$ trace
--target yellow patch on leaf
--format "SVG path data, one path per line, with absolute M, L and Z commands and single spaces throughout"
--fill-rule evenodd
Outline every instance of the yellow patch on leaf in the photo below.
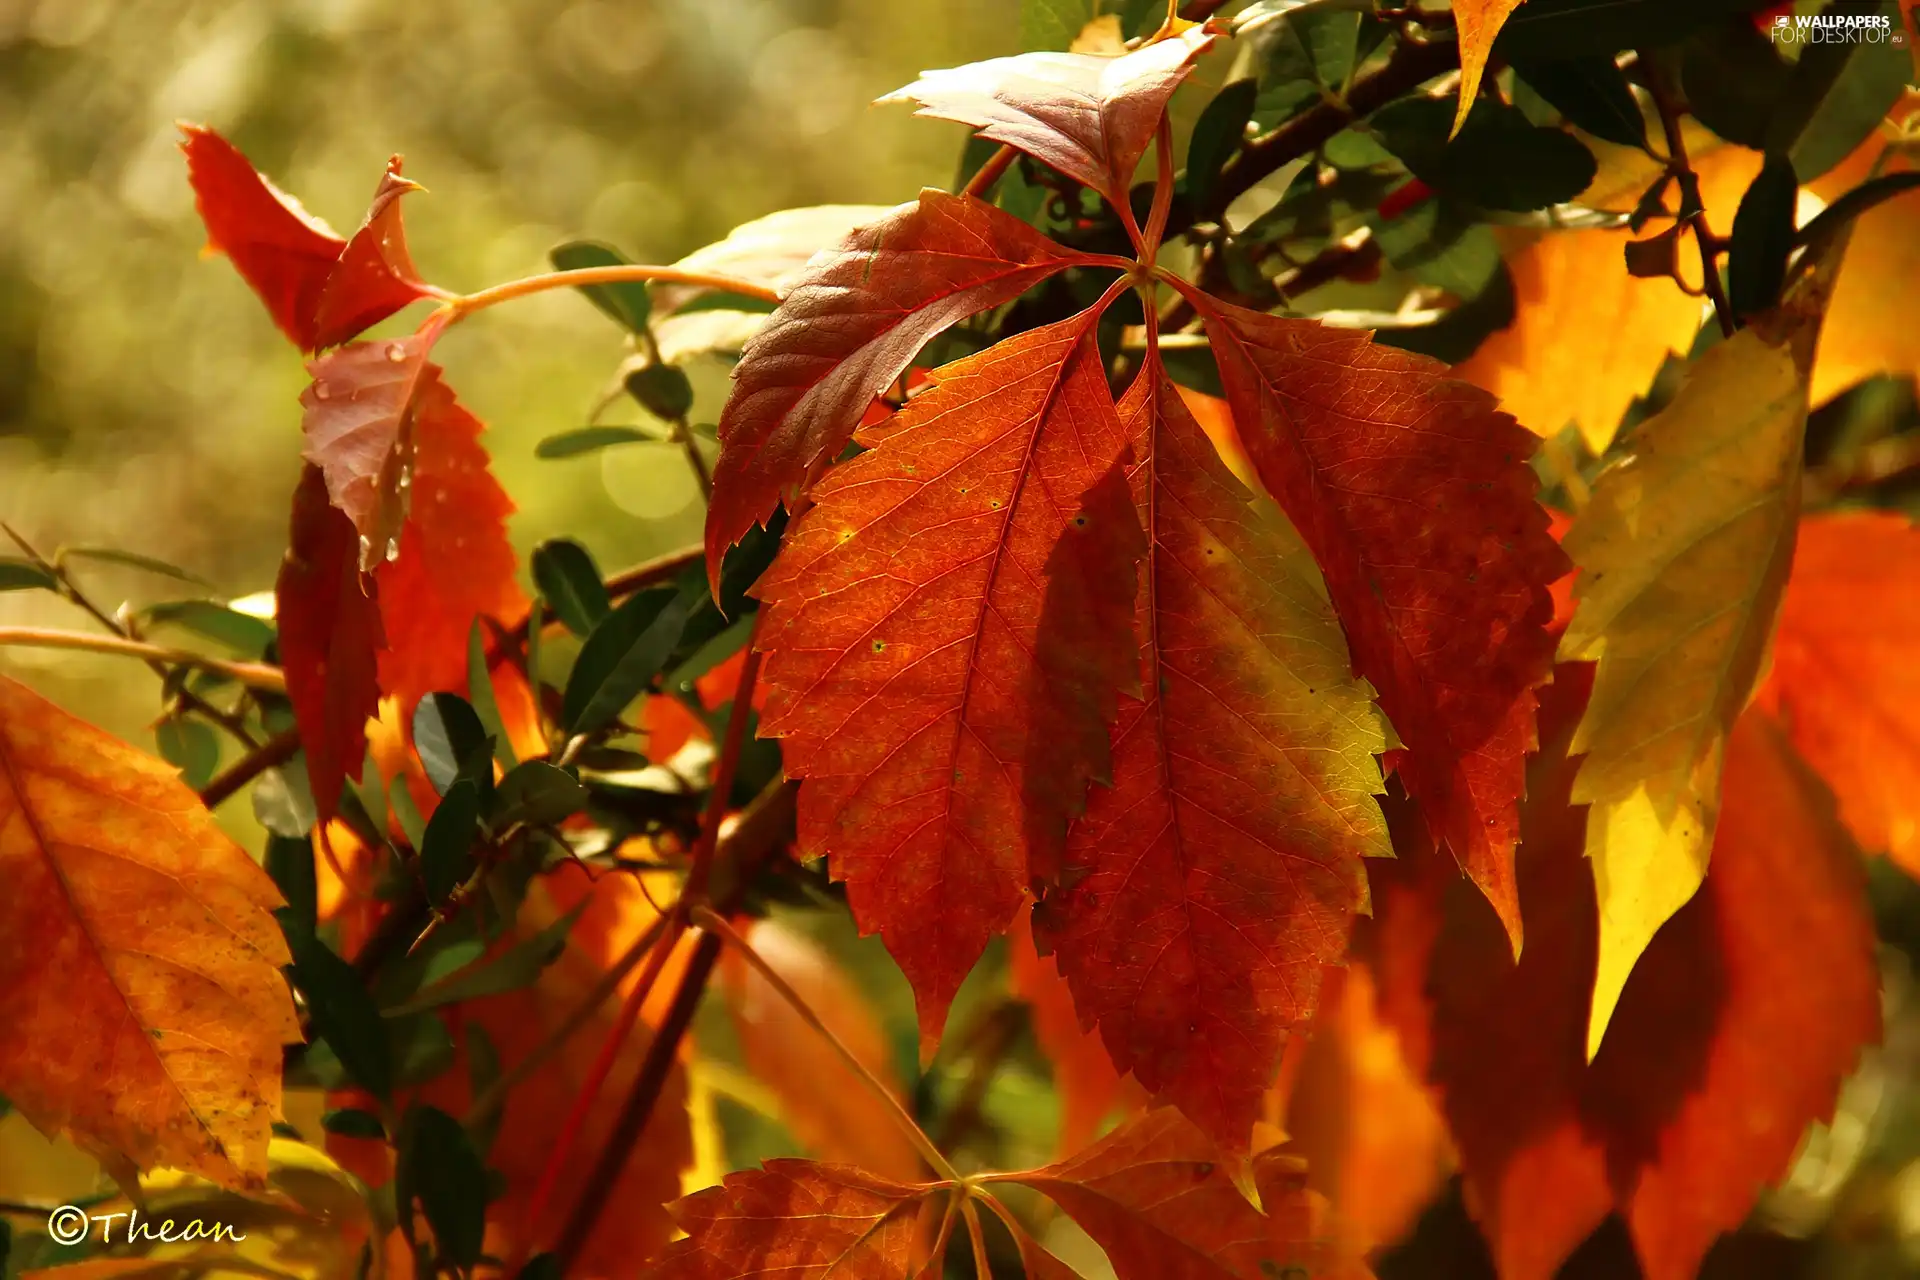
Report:
M 1454 0 L 1451 5 L 1457 32 L 1461 71 L 1457 110 L 1449 137 L 1457 135 L 1467 116 L 1475 99 L 1497 35 L 1508 18 L 1524 0 Z

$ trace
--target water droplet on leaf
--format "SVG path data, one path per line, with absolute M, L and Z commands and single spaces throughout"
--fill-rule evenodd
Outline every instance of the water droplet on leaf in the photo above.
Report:
M 404 343 L 396 342 L 388 345 L 386 352 L 387 359 L 394 363 L 404 363 L 408 356 L 408 352 Z

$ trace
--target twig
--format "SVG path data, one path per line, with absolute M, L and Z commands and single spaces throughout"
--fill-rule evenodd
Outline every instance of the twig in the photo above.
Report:
M 298 753 L 301 745 L 297 730 L 287 730 L 264 742 L 230 767 L 210 780 L 199 792 L 202 801 L 210 810 L 228 799 L 261 774 L 288 762 Z
M 1708 227 L 1697 174 L 1691 168 L 1680 122 L 1680 107 L 1656 60 L 1643 55 L 1640 59 L 1646 84 L 1654 101 L 1666 140 L 1669 158 L 1668 170 L 1679 186 L 1681 194 L 1680 221 L 1692 231 L 1699 251 L 1705 292 L 1711 300 L 1723 337 L 1731 337 L 1735 331 L 1733 313 L 1717 266 L 1717 254 L 1721 243 Z
M 139 658 L 148 661 L 196 667 L 225 675 L 253 688 L 284 693 L 287 686 L 281 668 L 267 664 L 236 662 L 112 635 L 106 636 L 54 628 L 0 627 L 0 646 L 23 646 L 88 651 Z
M 993 1272 L 977 1208 L 972 1197 L 968 1195 L 962 1206 L 972 1248 L 977 1280 L 993 1280 Z
M 961 190 L 960 195 L 984 199 L 1017 157 L 1018 153 L 1014 146 L 1003 144 L 975 173 Z
M 755 645 L 763 613 L 757 613 L 745 647 L 745 655 L 719 753 L 711 775 L 708 802 L 698 838 L 690 856 L 690 868 L 683 894 L 684 901 L 696 907 L 704 903 L 710 890 L 712 865 L 717 850 L 719 829 L 727 811 L 740 757 L 745 745 L 746 727 L 752 716 L 752 698 L 757 679 L 761 656 Z
M 648 265 L 625 264 L 546 273 L 523 278 L 457 297 L 445 304 L 453 320 L 493 305 L 555 288 L 574 288 L 600 284 L 661 282 L 699 286 L 750 297 L 775 304 L 780 301 L 776 291 L 760 282 L 719 274 Z

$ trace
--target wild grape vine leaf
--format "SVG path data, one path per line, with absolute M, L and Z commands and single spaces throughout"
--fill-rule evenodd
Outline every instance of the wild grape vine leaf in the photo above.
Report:
M 1083 1152 L 1037 1171 L 1000 1176 L 1036 1189 L 1053 1201 L 1103 1248 L 1119 1280 L 1265 1280 L 1299 1273 L 1321 1280 L 1364 1280 L 1371 1274 L 1318 1196 L 1306 1189 L 1300 1162 L 1273 1151 L 1253 1158 L 1250 1172 L 1262 1205 L 1257 1210 L 1234 1184 L 1220 1150 L 1176 1110 L 1164 1107 L 1129 1122 Z
M 225 253 L 267 307 L 278 328 L 305 352 L 342 342 L 420 297 L 434 296 L 435 290 L 421 282 L 408 254 L 400 224 L 399 196 L 418 187 L 400 176 L 398 156 L 390 161 L 365 221 L 350 240 L 344 240 L 260 175 L 238 150 L 217 133 L 200 125 L 182 125 L 189 176 L 211 248 Z
M 281 967 L 290 959 L 271 911 L 283 903 L 271 880 L 221 829 L 173 767 L 89 726 L 10 679 L 0 676 L 0 882 L 0 1026 L 0 1092 L 49 1137 L 66 1131 L 116 1169 L 176 1167 L 234 1188 L 264 1186 L 270 1125 L 280 1114 L 282 1045 L 302 1039 Z
M 916 82 L 879 100 L 883 103 L 905 101 L 918 103 L 917 115 L 956 121 L 974 127 L 981 137 L 1011 145 L 1104 196 L 1115 208 L 1128 208 L 1128 187 L 1173 93 L 1189 72 L 1194 59 L 1211 45 L 1215 36 L 1205 27 L 1189 27 L 1177 34 L 1116 58 L 1088 54 L 1035 52 L 926 72 Z
M 1132 497 L 1150 539 L 1137 606 L 1143 699 L 1127 699 L 1114 732 L 1113 785 L 1094 789 L 1067 845 L 1065 887 L 1048 895 L 1035 915 L 1036 936 L 1054 953 L 1085 1022 L 1096 1022 L 1112 1060 L 1230 1149 L 1243 1150 L 1288 1034 L 1312 1020 L 1321 966 L 1340 961 L 1353 914 L 1367 908 L 1363 856 L 1392 856 L 1378 802 L 1385 732 L 1365 681 L 1352 678 L 1346 645 L 1311 558 L 1283 517 L 1233 479 L 1163 373 L 1151 366 L 1126 394 L 1120 412 L 1133 443 Z
M 1450 136 L 1458 134 L 1474 102 L 1497 35 L 1509 16 L 1525 0 L 1452 0 L 1451 7 L 1458 37 L 1461 74 L 1458 90 L 1458 105 Z
M 1623 1216 L 1649 1280 L 1691 1280 L 1717 1236 L 1746 1220 L 1762 1186 L 1786 1174 L 1806 1124 L 1830 1116 L 1840 1081 L 1879 1031 L 1878 971 L 1858 852 L 1834 817 L 1832 801 L 1764 715 L 1749 711 L 1728 739 L 1725 804 L 1703 890 L 1662 928 L 1626 986 L 1607 1039 L 1589 1063 L 1582 1001 L 1595 976 L 1600 948 L 1595 890 L 1583 859 L 1585 816 L 1570 798 L 1574 767 L 1567 750 L 1591 681 L 1589 667 L 1566 665 L 1541 702 L 1542 751 L 1530 770 L 1520 870 L 1532 941 L 1516 965 L 1485 907 L 1432 872 L 1434 852 L 1404 844 L 1399 864 L 1373 864 L 1379 898 L 1379 936 L 1404 952 L 1383 974 L 1401 988 L 1383 999 L 1408 1045 L 1439 1092 L 1476 1211 L 1503 1280 L 1546 1280 L 1610 1212 Z
M 1598 660 L 1594 689 L 1572 749 L 1586 756 L 1573 791 L 1575 803 L 1589 804 L 1588 843 L 1601 911 L 1600 965 L 1593 995 L 1590 1048 L 1597 1047 L 1629 973 L 1658 928 L 1698 890 L 1712 845 L 1725 736 L 1749 698 L 1774 626 L 1793 551 L 1806 414 L 1806 374 L 1791 350 L 1748 328 L 1705 353 L 1670 406 L 1627 439 L 1627 456 L 1600 476 L 1564 542 L 1580 570 L 1575 582 L 1576 612 L 1559 645 L 1562 660 Z
M 1137 678 L 1131 623 L 1140 535 L 1121 469 L 1127 449 L 1094 341 L 1100 306 L 936 370 L 932 387 L 855 438 L 870 451 L 836 467 L 813 491 L 814 505 L 787 533 L 779 557 L 757 585 L 768 700 L 760 732 L 781 739 L 787 773 L 806 780 L 799 797 L 799 842 L 811 854 L 826 853 L 863 932 L 879 931 L 915 990 L 924 1048 L 936 1042 L 951 999 L 993 935 L 1004 931 L 1034 880 L 1056 872 L 1069 820 L 1080 811 L 1088 779 L 1106 776 L 1116 695 Z
M 1777 707 L 1795 747 L 1837 793 L 1842 818 L 1866 850 L 1887 853 L 1911 874 L 1920 875 L 1920 665 L 1913 661 L 1914 636 L 1920 635 L 1920 531 L 1904 517 L 1876 512 L 1806 517 L 1801 524 L 1774 645 L 1773 668 L 1762 698 Z
M 365 757 L 367 720 L 377 712 L 380 695 L 377 666 L 386 643 L 376 584 L 362 579 L 357 564 L 358 537 L 346 516 L 330 504 L 320 469 L 307 464 L 293 498 L 289 544 L 275 586 L 278 644 L 318 816 L 323 823 L 335 815 L 344 779 L 359 776 Z
M 1537 441 L 1478 388 L 1450 379 L 1434 360 L 1376 345 L 1364 334 L 1255 313 L 1188 289 L 1204 320 L 1239 435 L 1259 475 L 1314 554 L 1351 648 L 1354 672 L 1371 683 L 1406 752 L 1396 767 L 1427 820 L 1499 912 L 1517 951 L 1522 936 L 1511 857 L 1526 752 L 1533 746 L 1533 690 L 1548 677 L 1554 645 L 1544 627 L 1553 613 L 1547 585 L 1565 573 L 1567 560 L 1551 537 L 1528 460 Z
M 716 586 L 721 555 L 839 454 L 874 397 L 895 381 L 929 338 L 977 312 L 1010 300 L 1066 267 L 1095 261 L 1056 244 L 1016 217 L 977 200 L 927 189 L 915 203 L 901 205 L 814 258 L 766 326 L 747 344 L 717 429 L 721 446 L 706 526 L 709 572 Z
M 688 1235 L 672 1245 L 644 1275 L 653 1280 L 911 1280 L 929 1268 L 928 1244 L 934 1237 L 923 1217 L 936 1195 L 943 1201 L 951 1196 L 938 1186 L 897 1183 L 848 1166 L 824 1165 L 802 1160 L 777 1159 L 755 1169 L 728 1174 L 721 1184 L 675 1203 L 672 1213 Z

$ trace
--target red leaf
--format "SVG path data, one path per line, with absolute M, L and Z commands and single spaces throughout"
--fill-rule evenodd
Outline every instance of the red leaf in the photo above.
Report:
M 1321 1280 L 1358 1280 L 1371 1274 L 1331 1225 L 1322 1199 L 1305 1188 L 1300 1162 L 1273 1153 L 1255 1157 L 1251 1168 L 1263 1208 L 1255 1209 L 1234 1185 L 1216 1148 L 1176 1111 L 1162 1108 L 1127 1124 L 1081 1154 L 1034 1172 L 1012 1176 L 1051 1198 L 1104 1249 L 1119 1280 L 1263 1280 L 1299 1272 Z
M 1385 980 L 1409 987 L 1382 1000 L 1390 1016 L 1413 1018 L 1402 1043 L 1432 1046 L 1428 1070 L 1459 1148 L 1467 1188 L 1504 1280 L 1546 1280 L 1610 1211 L 1624 1217 L 1649 1280 L 1690 1280 L 1717 1236 L 1746 1220 L 1761 1187 L 1785 1174 L 1806 1124 L 1830 1116 L 1839 1082 L 1880 1029 L 1879 976 L 1857 852 L 1834 816 L 1831 802 L 1764 715 L 1751 711 L 1737 722 L 1728 744 L 1724 803 L 1704 887 L 1659 932 L 1631 976 L 1597 1057 L 1586 1063 L 1586 1001 L 1597 968 L 1597 908 L 1592 873 L 1584 856 L 1585 810 L 1568 803 L 1574 765 L 1565 754 L 1591 684 L 1590 666 L 1565 666 L 1542 700 L 1543 751 L 1532 766 L 1522 820 L 1521 891 L 1532 940 L 1516 966 L 1499 926 L 1473 894 L 1451 894 L 1432 850 L 1403 845 L 1400 865 L 1374 864 L 1401 888 L 1380 887 L 1379 936 L 1430 940 L 1427 963 L 1383 969 Z
M 347 242 L 254 170 L 242 154 L 217 133 L 200 125 L 182 125 L 183 143 L 198 210 L 209 235 L 209 248 L 226 254 L 266 306 L 277 327 L 304 351 L 315 349 L 315 317 L 334 266 Z
M 849 1166 L 823 1165 L 795 1158 L 767 1161 L 762 1168 L 727 1174 L 723 1183 L 675 1203 L 671 1211 L 688 1236 L 669 1247 L 647 1275 L 653 1280 L 898 1280 L 918 1274 L 925 1261 L 927 1237 L 917 1212 L 936 1188 L 895 1183 Z
M 366 752 L 365 722 L 376 712 L 380 694 L 376 673 L 377 656 L 384 645 L 380 608 L 373 581 L 361 579 L 357 566 L 357 539 L 350 521 L 329 503 L 320 469 L 307 465 L 293 498 L 290 544 L 275 585 L 279 652 L 304 751 L 315 807 L 323 824 L 336 813 L 343 779 L 360 775 Z
M 439 370 L 426 359 L 444 324 L 431 319 L 422 329 L 400 340 L 353 343 L 308 364 L 313 383 L 301 394 L 306 460 L 321 467 L 332 502 L 349 516 L 359 535 L 359 564 L 368 572 L 383 558 L 397 557 L 400 532 L 408 511 L 408 493 L 414 461 L 414 421 L 421 390 L 437 380 Z
M 1048 897 L 1036 915 L 1036 933 L 1055 953 L 1084 1019 L 1096 1022 L 1115 1065 L 1172 1103 L 1228 1148 L 1243 1151 L 1289 1034 L 1313 1019 L 1320 967 L 1343 956 L 1351 919 L 1367 902 L 1361 856 L 1391 854 L 1377 802 L 1384 734 L 1364 684 L 1352 680 L 1340 631 L 1297 534 L 1231 476 L 1169 382 L 1152 369 L 1127 392 L 1121 411 L 1135 444 L 1134 497 L 1152 539 L 1135 628 L 1145 640 L 1141 680 L 1148 701 L 1128 701 L 1114 733 L 1114 786 L 1095 789 L 1068 842 L 1066 888 Z
M 936 1042 L 952 997 L 992 936 L 1006 928 L 1034 877 L 1052 869 L 1089 777 L 1104 776 L 1117 688 L 1132 683 L 1135 659 L 1130 623 L 1139 535 L 1120 470 L 1126 447 L 1094 341 L 1098 306 L 937 370 L 934 387 L 858 437 L 871 450 L 831 471 L 757 587 L 769 693 L 762 733 L 782 739 L 787 773 L 807 780 L 799 795 L 799 840 L 808 851 L 828 853 L 863 932 L 879 931 L 916 992 L 924 1048 Z
M 722 449 L 714 473 L 714 494 L 706 525 L 709 571 L 716 583 L 722 554 L 756 524 L 764 524 L 783 497 L 791 498 L 843 449 L 873 397 L 894 382 L 929 338 L 980 310 L 1008 301 L 1044 279 L 1087 258 L 1053 243 L 1021 220 L 977 200 L 930 190 L 819 254 L 761 332 L 746 347 L 717 430 Z
M 515 508 L 489 469 L 489 457 L 479 440 L 484 425 L 458 402 L 433 365 L 428 365 L 416 402 L 414 428 L 416 442 L 409 514 L 400 532 L 398 557 L 375 570 L 389 650 L 380 660 L 380 689 L 398 700 L 404 726 L 410 726 L 413 708 L 421 696 L 436 690 L 466 691 L 467 639 L 476 616 L 509 623 L 523 617 L 528 603 L 516 579 L 517 559 L 508 537 L 507 520 Z
M 401 220 L 400 197 L 421 187 L 400 175 L 401 157 L 392 156 L 365 219 L 339 256 L 319 303 L 315 319 L 314 347 L 326 347 L 342 343 L 416 300 L 434 295 L 434 291 L 420 280 L 407 249 Z
M 1318 561 L 1352 649 L 1354 670 L 1370 682 L 1407 751 L 1397 767 L 1427 821 L 1499 912 L 1517 952 L 1522 935 L 1512 859 L 1525 753 L 1534 745 L 1534 689 L 1548 678 L 1554 644 L 1546 629 L 1553 612 L 1547 586 L 1571 569 L 1534 497 L 1538 483 L 1527 461 L 1537 441 L 1481 390 L 1446 377 L 1444 367 L 1426 358 L 1375 344 L 1364 334 L 1253 312 L 1192 293 L 1206 325 L 1240 434 L 1266 487 L 1280 501 Z
M 400 157 L 392 157 L 364 222 L 350 240 L 344 240 L 260 175 L 239 151 L 218 134 L 200 125 L 181 125 L 196 205 L 209 234 L 209 247 L 225 253 L 267 307 L 277 326 L 305 352 L 345 341 L 419 298 L 438 295 L 419 279 L 407 251 L 400 219 L 399 196 L 419 187 L 400 176 Z
M 1117 58 L 1073 53 L 1030 53 L 923 73 L 918 81 L 879 100 L 918 102 L 917 115 L 956 121 L 976 128 L 981 137 L 1011 145 L 1103 195 L 1115 208 L 1126 208 L 1128 188 L 1172 94 L 1215 37 L 1203 27 L 1195 27 Z
M 1783 603 L 1770 683 L 1761 696 L 1776 700 L 1795 746 L 1836 790 L 1842 817 L 1866 849 L 1886 852 L 1911 874 L 1920 875 L 1920 665 L 1913 660 L 1914 637 L 1920 633 L 1920 532 L 1904 516 L 1852 513 L 1803 518 Z

